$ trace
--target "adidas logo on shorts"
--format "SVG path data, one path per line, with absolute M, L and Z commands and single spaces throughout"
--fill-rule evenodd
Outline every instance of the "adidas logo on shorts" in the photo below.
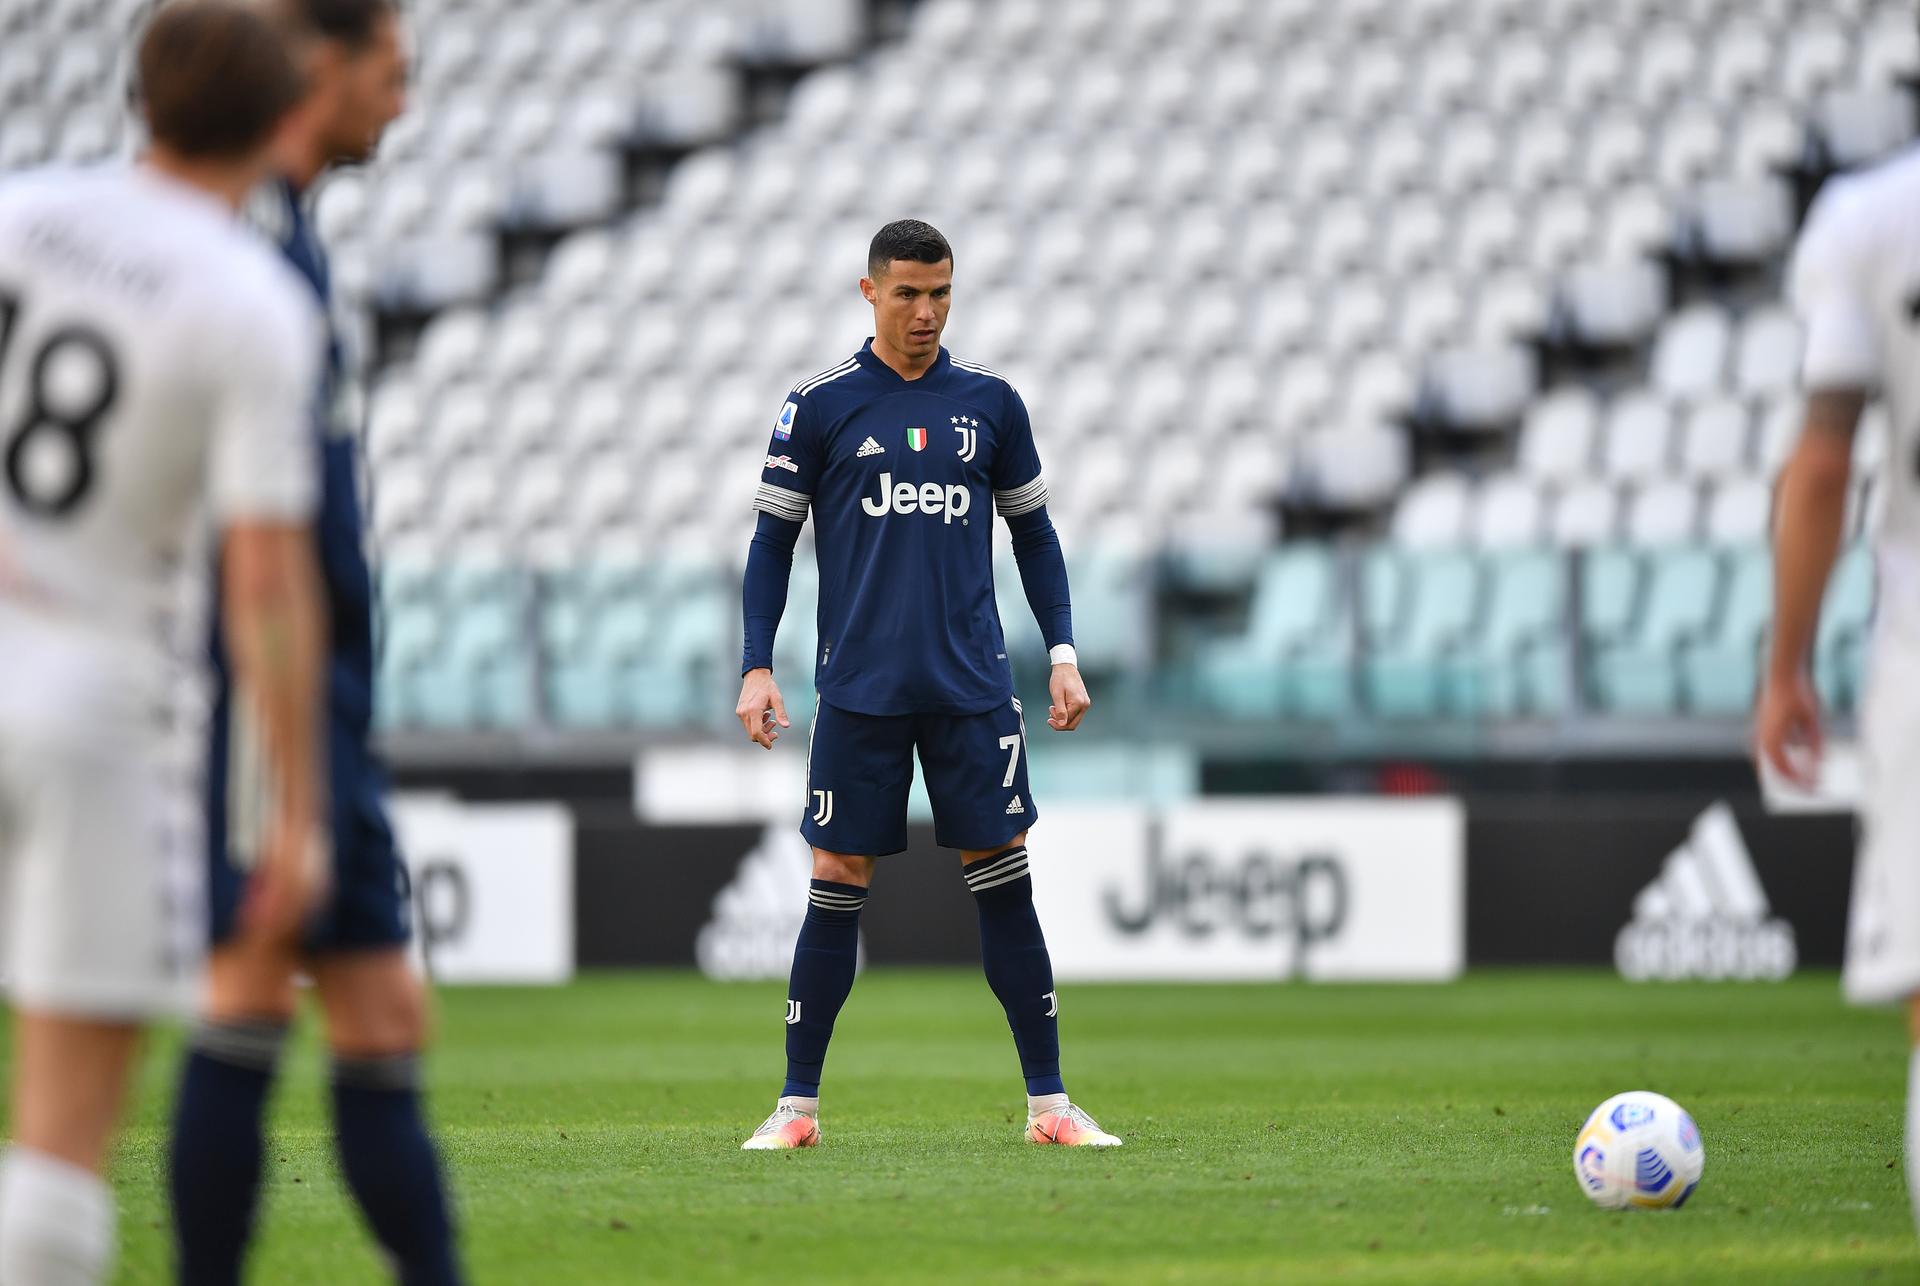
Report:
M 885 453 L 885 449 L 872 437 L 868 436 L 856 453 L 857 459 Z
M 1005 809 L 1006 815 L 1021 815 L 1025 813 L 1025 808 L 1020 797 L 1016 795 Z

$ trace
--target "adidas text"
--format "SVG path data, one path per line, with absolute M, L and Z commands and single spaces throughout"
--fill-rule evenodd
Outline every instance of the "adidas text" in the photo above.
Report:
M 885 448 L 869 435 L 856 453 L 856 458 L 864 458 L 885 453 Z
M 1006 815 L 1021 815 L 1026 811 L 1020 797 L 1016 795 L 1005 809 Z

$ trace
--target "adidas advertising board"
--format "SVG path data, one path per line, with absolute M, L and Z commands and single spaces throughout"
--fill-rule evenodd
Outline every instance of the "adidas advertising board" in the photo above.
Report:
M 575 967 L 574 828 L 571 809 L 552 803 L 471 804 L 448 796 L 402 793 L 391 799 L 391 816 L 412 887 L 413 953 L 434 980 L 441 983 L 556 984 L 571 980 Z
M 759 844 L 742 858 L 730 882 L 714 897 L 710 915 L 695 940 L 696 960 L 703 974 L 718 980 L 785 979 L 790 975 L 796 941 L 806 914 L 812 869 L 811 848 L 791 825 L 769 825 Z M 856 968 L 865 961 L 863 943 Z
M 1792 925 L 1774 915 L 1730 806 L 1718 801 L 1700 815 L 1685 842 L 1666 859 L 1659 875 L 1635 897 L 1632 920 L 1620 930 L 1615 947 L 1615 962 L 1621 974 L 1631 980 L 1731 979 L 1776 980 L 1790 976 L 1798 959 Z
M 1833 967 L 1841 962 L 1856 836 L 1853 817 L 1843 812 L 1775 813 L 1752 791 L 1703 794 L 1483 798 L 1472 801 L 1468 817 L 1468 937 L 1473 964 L 1611 964 L 1632 979 L 1778 979 L 1802 965 Z
M 1032 874 L 1056 976 L 1076 980 L 1444 980 L 1457 976 L 1465 963 L 1465 819 L 1458 800 L 1252 799 L 1201 801 L 1156 812 L 1133 808 L 1051 806 L 1033 842 Z

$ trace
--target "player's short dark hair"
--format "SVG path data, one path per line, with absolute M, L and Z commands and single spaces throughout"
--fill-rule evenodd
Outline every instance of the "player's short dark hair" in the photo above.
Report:
M 276 4 L 290 24 L 308 34 L 325 40 L 336 41 L 356 51 L 364 48 L 372 42 L 382 20 L 399 16 L 398 0 L 276 0 Z
M 939 231 L 926 222 L 915 219 L 905 219 L 891 222 L 880 229 L 871 241 L 869 252 L 868 277 L 876 279 L 883 275 L 892 261 L 903 260 L 927 264 L 951 261 L 953 257 L 949 242 Z
M 137 94 L 154 141 L 181 155 L 197 159 L 224 160 L 241 158 L 261 147 L 303 92 L 302 80 L 290 54 L 283 31 L 256 6 L 237 0 L 177 0 L 158 9 L 142 35 L 137 54 Z

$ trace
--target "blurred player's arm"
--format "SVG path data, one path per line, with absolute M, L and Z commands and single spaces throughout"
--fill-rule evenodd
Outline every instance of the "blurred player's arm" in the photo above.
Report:
M 236 700 L 247 700 L 260 727 L 270 763 L 274 825 L 262 860 L 263 886 L 255 892 L 261 903 L 251 909 L 264 933 L 296 930 L 324 875 L 326 785 L 320 755 L 326 639 L 326 615 L 311 524 L 246 520 L 229 524 L 222 540 L 221 574 L 226 648 L 234 666 Z
M 327 620 L 313 526 L 320 499 L 319 461 L 310 414 L 319 376 L 322 328 L 316 311 L 289 275 L 247 309 L 219 360 L 221 399 L 212 433 L 209 494 L 221 528 L 220 585 L 225 645 L 235 670 L 235 702 L 245 702 L 260 731 L 269 767 L 271 820 L 243 908 L 242 931 L 276 939 L 293 935 L 323 893 L 330 866 L 327 849 L 328 784 L 322 751 Z
M 1809 391 L 1804 428 L 1777 487 L 1775 521 L 1775 604 L 1770 650 L 1755 719 L 1756 750 L 1764 763 L 1790 780 L 1809 787 L 1815 781 L 1822 740 L 1820 709 L 1809 666 L 1822 600 L 1843 539 L 1854 437 L 1864 404 L 1880 377 L 1881 351 L 1872 303 L 1869 257 L 1872 229 L 1857 218 L 1844 180 L 1834 180 L 1812 208 L 1791 268 L 1789 290 L 1807 332 L 1801 379 Z
M 774 642 L 788 596 L 793 553 L 808 513 L 819 475 L 821 454 L 810 405 L 797 387 L 778 415 L 753 505 L 758 516 L 744 571 L 742 591 L 743 644 L 741 693 L 735 712 L 750 740 L 770 750 L 790 720 L 772 670 Z
M 1075 731 L 1092 705 L 1074 651 L 1069 579 L 1060 540 L 1047 511 L 1048 495 L 1026 410 L 1017 395 L 1010 393 L 1006 443 L 995 463 L 994 506 L 1008 526 L 1025 597 L 1040 628 L 1052 662 L 1049 684 L 1050 702 L 1048 724 L 1057 731 Z

